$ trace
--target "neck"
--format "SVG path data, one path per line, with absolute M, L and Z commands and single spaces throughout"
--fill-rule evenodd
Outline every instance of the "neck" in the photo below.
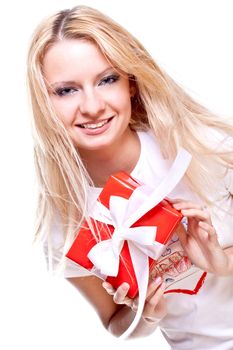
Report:
M 85 164 L 87 170 L 94 183 L 95 186 L 99 187 L 103 187 L 111 174 L 121 171 L 131 173 L 135 166 L 139 158 L 140 152 L 140 142 L 136 132 L 129 129 L 118 141 L 116 145 L 115 145 L 110 148 L 106 147 L 103 151 L 89 152 L 85 155 L 80 152 L 82 158 Z

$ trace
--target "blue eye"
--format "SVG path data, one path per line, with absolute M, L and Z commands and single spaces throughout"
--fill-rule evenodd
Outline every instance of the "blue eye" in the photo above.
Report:
M 120 76 L 118 75 L 111 75 L 106 77 L 100 81 L 99 86 L 100 86 L 104 85 L 109 84 L 109 85 L 114 83 L 119 80 Z
M 71 95 L 78 91 L 76 88 L 69 87 L 65 87 L 63 88 L 57 88 L 54 93 L 55 93 L 55 95 L 62 97 L 64 96 Z

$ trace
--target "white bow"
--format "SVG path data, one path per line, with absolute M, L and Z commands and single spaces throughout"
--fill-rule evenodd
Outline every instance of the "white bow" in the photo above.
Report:
M 90 250 L 88 257 L 92 262 L 96 268 L 100 270 L 101 274 L 109 276 L 117 276 L 119 267 L 119 258 L 125 239 L 128 243 L 131 255 L 131 257 L 136 248 L 144 255 L 149 256 L 155 260 L 161 255 L 164 245 L 156 241 L 156 226 L 149 226 L 131 227 L 127 226 L 127 220 L 126 216 L 130 202 L 122 197 L 111 196 L 109 206 L 109 210 L 99 202 L 97 202 L 98 211 L 103 212 L 104 218 L 102 216 L 101 221 L 113 225 L 114 229 L 111 239 L 101 241 Z M 93 215 L 96 220 L 98 215 Z
M 111 239 L 98 242 L 88 253 L 88 257 L 96 268 L 100 270 L 102 274 L 109 276 L 117 276 L 119 265 L 119 256 L 125 240 L 127 240 L 128 245 L 139 289 L 139 296 L 138 309 L 135 317 L 130 327 L 120 336 L 125 339 L 135 328 L 140 320 L 142 314 L 145 301 L 149 277 L 148 256 L 156 260 L 162 253 L 165 246 L 160 243 L 155 241 L 156 237 L 156 227 L 131 227 L 133 224 L 165 198 L 175 187 L 181 179 L 188 167 L 191 160 L 191 155 L 182 148 L 178 154 L 167 175 L 154 191 L 147 186 L 143 185 L 136 188 L 128 200 L 115 196 L 110 196 L 109 210 L 98 201 L 97 201 L 90 215 L 94 219 L 114 226 L 114 230 Z

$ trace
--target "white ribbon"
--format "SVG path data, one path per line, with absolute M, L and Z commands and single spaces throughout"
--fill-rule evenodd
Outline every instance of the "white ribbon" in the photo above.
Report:
M 143 185 L 136 188 L 128 200 L 115 196 L 110 196 L 109 210 L 98 201 L 97 201 L 90 215 L 94 219 L 114 226 L 114 230 L 111 239 L 100 241 L 89 251 L 88 257 L 96 268 L 104 275 L 111 276 L 117 276 L 118 272 L 120 254 L 125 240 L 127 241 L 138 285 L 139 293 L 139 299 L 137 313 L 131 325 L 120 337 L 126 339 L 135 328 L 140 320 L 143 310 L 146 297 L 149 274 L 148 256 L 156 260 L 163 253 L 164 245 L 156 241 L 156 227 L 143 226 L 137 227 L 131 227 L 134 223 L 165 198 L 175 187 L 182 178 L 190 163 L 191 159 L 191 155 L 183 149 L 181 149 L 166 176 L 155 190 L 150 189 L 147 185 Z

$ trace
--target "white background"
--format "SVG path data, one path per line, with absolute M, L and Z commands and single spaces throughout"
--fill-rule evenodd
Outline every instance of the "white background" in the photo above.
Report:
M 221 115 L 231 117 L 233 113 L 232 85 L 233 77 L 233 58 L 232 43 L 233 42 L 232 0 L 186 0 L 100 1 L 77 1 L 42 0 L 38 1 L 14 0 L 1 5 L 0 38 L 1 52 L 0 56 L 1 102 L 0 148 L 1 156 L 1 250 L 0 258 L 1 274 L 0 301 L 1 341 L 3 350 L 14 349 L 77 349 L 81 346 L 89 347 L 93 346 L 104 349 L 139 349 L 143 346 L 163 350 L 169 348 L 158 332 L 147 338 L 134 341 L 122 342 L 113 338 L 105 332 L 89 304 L 70 286 L 65 281 L 50 279 L 46 272 L 44 261 L 40 250 L 32 248 L 33 220 L 35 205 L 35 182 L 30 124 L 25 81 L 25 62 L 29 38 L 37 23 L 44 17 L 58 10 L 81 4 L 93 6 L 111 16 L 138 37 L 162 67 L 187 90 L 208 107 Z

